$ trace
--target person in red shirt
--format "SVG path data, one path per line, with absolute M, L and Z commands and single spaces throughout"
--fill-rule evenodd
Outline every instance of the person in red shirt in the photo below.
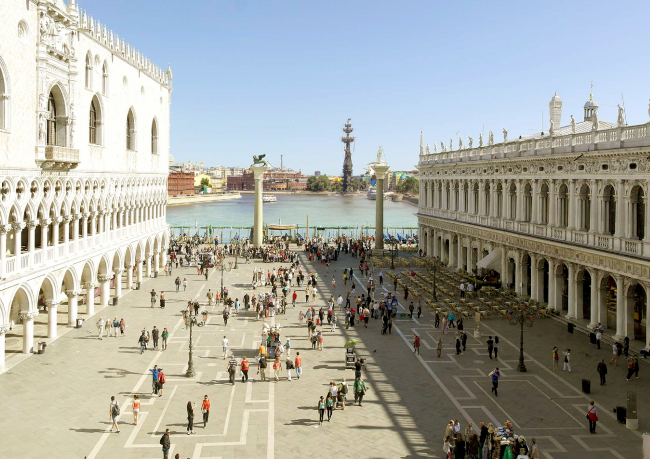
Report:
M 413 345 L 414 349 L 414 353 L 420 354 L 420 339 L 418 335 L 415 335 L 414 339 L 414 343 Z
M 201 408 L 203 415 L 204 428 L 206 427 L 209 416 L 210 405 L 210 401 L 207 394 L 206 396 L 205 394 L 202 404 Z
M 292 305 L 295 309 L 296 303 L 296 302 L 298 295 L 296 291 L 294 291 L 292 295 Z
M 297 379 L 300 379 L 300 377 L 302 373 L 302 359 L 299 352 L 297 352 L 294 365 L 295 367 Z
M 242 378 L 242 382 L 247 381 L 248 381 L 248 373 L 250 364 L 245 355 L 242 359 L 241 364 Z

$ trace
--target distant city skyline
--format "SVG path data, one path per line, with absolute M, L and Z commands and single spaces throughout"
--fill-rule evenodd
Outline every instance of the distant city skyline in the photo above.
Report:
M 254 154 L 265 153 L 272 164 L 280 165 L 280 154 L 293 169 L 340 176 L 344 155 L 340 141 L 342 124 L 351 117 L 357 140 L 352 156 L 354 175 L 360 174 L 382 145 L 393 170 L 409 170 L 417 163 L 420 131 L 424 132 L 425 144 L 457 142 L 460 135 L 464 138 L 508 129 L 511 138 L 549 129 L 548 102 L 556 90 L 563 101 L 562 125 L 568 125 L 571 113 L 578 121 L 594 81 L 593 95 L 600 105 L 600 120 L 616 122 L 616 105 L 625 103 L 628 124 L 648 122 L 649 88 L 645 80 L 650 64 L 639 57 L 645 50 L 639 31 L 645 30 L 645 15 L 628 13 L 648 8 L 641 2 L 626 3 L 626 8 L 612 8 L 601 2 L 531 5 L 519 3 L 452 3 L 413 1 L 398 6 L 367 1 L 350 2 L 163 2 L 154 10 L 145 2 L 83 0 L 79 5 L 163 67 L 170 61 L 175 76 L 171 110 L 171 152 L 178 162 L 201 157 L 206 164 L 246 165 Z M 607 65 L 603 56 L 616 56 L 617 62 L 629 62 L 635 65 Z

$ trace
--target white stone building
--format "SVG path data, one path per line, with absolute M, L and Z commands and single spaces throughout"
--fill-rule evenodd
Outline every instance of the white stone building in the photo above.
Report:
M 172 87 L 172 70 L 163 71 L 91 16 L 81 12 L 75 2 L 29 0 L 3 2 L 0 18 L 0 369 L 5 366 L 5 348 L 19 347 L 26 355 L 34 349 L 34 327 L 42 327 L 51 340 L 57 337 L 57 322 L 75 326 L 77 317 L 88 318 L 94 314 L 96 296 L 102 307 L 132 288 L 136 282 L 158 270 L 164 261 L 168 230 L 165 217 L 170 121 L 169 110 Z
M 470 271 L 493 269 L 499 273 L 502 285 L 515 289 L 517 293 L 545 303 L 578 324 L 593 328 L 600 322 L 617 338 L 627 337 L 645 342 L 650 336 L 647 295 L 650 286 L 650 215 L 647 199 L 650 175 L 650 123 L 627 126 L 623 109 L 619 107 L 617 122 L 610 123 L 599 120 L 598 105 L 591 96 L 585 105 L 583 119 L 561 127 L 562 103 L 556 93 L 549 105 L 551 116 L 550 131 L 509 140 L 507 131 L 503 129 L 503 142 L 494 143 L 492 131 L 486 140 L 465 139 L 466 148 L 454 149 L 438 143 L 433 150 L 421 140 L 419 161 L 420 187 L 418 215 L 422 248 L 430 256 L 436 256 L 453 267 Z

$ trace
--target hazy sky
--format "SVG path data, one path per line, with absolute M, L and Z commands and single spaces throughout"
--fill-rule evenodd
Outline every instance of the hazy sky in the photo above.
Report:
M 354 173 L 361 173 L 381 145 L 393 170 L 412 168 L 417 162 L 420 130 L 424 131 L 425 143 L 458 141 L 458 136 L 472 135 L 477 143 L 479 132 L 495 131 L 495 139 L 502 138 L 501 129 L 507 127 L 510 139 L 542 129 L 548 129 L 548 102 L 556 90 L 563 100 L 562 125 L 568 124 L 570 114 L 582 121 L 582 108 L 594 81 L 594 98 L 600 103 L 600 120 L 616 122 L 616 106 L 624 95 L 628 124 L 648 122 L 649 74 L 647 18 L 650 7 L 647 2 L 616 3 L 600 1 L 540 2 L 292 0 L 256 1 L 170 1 L 82 0 L 79 5 L 164 69 L 171 62 L 174 76 L 172 103 L 172 153 L 177 161 L 201 160 L 207 165 L 249 165 L 253 154 L 266 153 L 273 165 L 279 165 L 283 153 L 285 167 L 340 175 L 342 166 L 341 129 L 347 118 L 351 118 L 358 141 L 353 155 Z

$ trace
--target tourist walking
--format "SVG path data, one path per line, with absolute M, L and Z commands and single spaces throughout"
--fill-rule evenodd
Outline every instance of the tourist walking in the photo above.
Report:
M 164 385 L 166 382 L 166 377 L 162 369 L 159 369 L 158 380 L 157 389 L 158 387 L 158 397 L 162 397 Z
M 491 335 L 489 337 L 486 343 L 487 343 L 487 348 L 490 360 L 491 358 L 492 360 L 492 355 L 494 347 L 494 342 Z
M 617 341 L 612 345 L 612 349 L 613 355 L 609 362 L 611 364 L 613 363 L 618 366 L 619 352 L 620 354 L 619 347 L 620 343 Z
M 138 342 L 140 345 L 141 354 L 143 353 L 146 348 L 146 342 L 147 338 L 146 336 L 146 332 L 143 330 L 139 338 L 138 337 Z
M 437 341 L 436 349 L 437 353 L 437 358 L 440 358 L 443 346 L 442 341 L 442 337 L 440 337 Z
M 494 392 L 495 396 L 498 396 L 498 381 L 500 376 L 500 372 L 498 367 L 496 367 L 489 375 L 491 378 L 493 387 L 492 387 L 491 391 Z
M 266 357 L 264 352 L 261 352 L 258 361 L 258 374 L 260 374 L 260 377 L 262 381 L 266 381 L 266 374 L 265 374 L 267 366 L 267 362 Z
M 326 407 L 328 419 L 328 422 L 331 422 L 331 420 L 333 412 L 334 400 L 331 393 L 328 393 L 326 399 Z
M 205 395 L 202 404 L 201 408 L 204 425 L 204 429 L 206 426 L 209 418 L 210 404 L 210 400 L 207 395 Z
M 155 289 L 152 289 L 150 293 L 151 297 L 150 304 L 151 302 L 151 308 L 154 308 L 157 300 L 157 294 L 155 291 Z
M 154 368 L 149 370 L 152 374 L 152 394 L 150 395 L 157 395 L 158 387 L 159 371 L 161 370 L 156 366 L 158 365 L 154 365 Z
M 167 342 L 169 335 L 168 329 L 164 328 L 162 334 L 161 333 L 162 341 L 162 349 L 164 352 L 167 348 Z
M 317 407 L 319 414 L 319 425 L 322 425 L 324 417 L 325 411 L 325 406 L 324 397 L 320 395 L 320 398 L 318 402 Z
M 274 360 L 273 367 L 275 380 L 277 383 L 280 379 L 279 378 L 279 373 L 281 369 L 281 363 L 278 357 L 276 357 L 275 362 Z
M 117 338 L 118 334 L 118 332 L 120 329 L 120 321 L 118 321 L 117 317 L 114 317 L 112 324 L 114 336 L 115 337 Z
M 498 359 L 498 352 L 500 349 L 498 336 L 495 336 L 494 339 L 494 349 L 493 347 L 495 359 Z
M 628 382 L 631 380 L 631 376 L 635 373 L 634 359 L 633 357 L 629 357 L 627 358 L 628 372 L 626 378 Z
M 414 353 L 420 354 L 420 337 L 416 334 L 414 337 L 414 341 L 413 345 Z
M 285 368 L 287 372 L 287 380 L 290 381 L 292 380 L 291 374 L 291 370 L 294 368 L 294 364 L 292 360 L 287 356 L 286 360 L 285 361 Z
M 223 340 L 222 338 L 222 343 L 223 359 L 225 360 L 227 355 L 228 345 L 228 340 L 224 334 Z
M 111 396 L 111 400 L 109 408 L 109 419 L 112 422 L 110 431 L 112 432 L 114 427 L 118 433 L 120 433 L 119 427 L 117 423 L 117 419 L 120 414 L 120 408 L 115 396 Z
M 604 359 L 603 358 L 599 364 L 598 362 L 597 369 L 598 374 L 599 372 L 600 380 L 600 384 L 601 386 L 606 385 L 607 366 L 604 361 Z
M 185 292 L 188 284 L 188 282 L 186 278 L 185 277 L 183 280 L 183 286 Z
M 181 283 L 180 277 L 177 277 L 175 280 L 176 292 L 179 292 L 180 287 Z
M 362 406 L 362 401 L 365 394 L 367 390 L 367 387 L 364 381 L 362 380 L 360 374 L 356 379 L 354 385 L 355 404 L 358 400 L 359 406 Z
M 553 357 L 553 368 L 555 371 L 559 371 L 559 351 L 557 347 L 555 347 L 554 346 L 552 355 Z
M 153 339 L 153 346 L 154 350 L 158 348 L 159 333 L 160 333 L 155 324 L 151 332 L 151 335 Z
M 187 416 L 188 422 L 187 431 L 187 435 L 194 434 L 193 428 L 194 416 L 194 410 L 196 406 L 196 404 L 190 401 L 187 404 Z
M 132 408 L 134 420 L 133 425 L 137 425 L 138 423 L 138 417 L 140 410 L 140 404 L 139 395 L 136 394 L 135 396 L 134 394 Z
M 249 378 L 248 374 L 250 365 L 250 363 L 244 355 L 242 359 L 240 366 L 241 366 L 242 378 L 241 376 L 242 382 L 247 382 Z
M 597 349 L 601 349 L 601 347 L 602 333 L 600 329 L 597 329 L 596 332 L 596 339 Z
M 163 459 L 168 459 L 169 451 L 171 447 L 170 436 L 170 429 L 166 429 L 165 433 L 162 436 L 159 443 L 162 447 L 163 457 Z
M 100 317 L 96 324 L 97 325 L 98 333 L 98 339 L 101 340 L 103 339 L 103 335 L 105 326 L 105 322 L 103 318 L 104 317 Z
M 235 375 L 238 364 L 238 363 L 233 354 L 228 362 L 227 366 L 227 370 L 229 374 L 229 380 L 233 386 L 235 383 Z
M 287 338 L 286 345 L 285 343 L 285 348 L 287 356 L 288 357 L 290 357 L 290 353 L 291 345 L 290 338 Z
M 595 434 L 596 432 L 596 424 L 598 420 L 598 414 L 597 407 L 595 407 L 593 399 L 589 405 L 587 413 L 587 417 L 589 421 L 589 427 L 590 433 Z
M 302 359 L 299 352 L 297 352 L 296 355 L 294 363 L 296 374 L 297 379 L 299 379 L 302 374 Z
M 569 373 L 571 373 L 570 358 L 570 349 L 566 349 L 563 353 L 564 354 L 564 358 L 563 371 L 565 371 L 568 367 Z
M 532 438 L 531 444 L 529 450 L 529 458 L 532 459 L 539 459 L 540 457 L 539 448 L 536 442 L 536 438 Z
M 439 328 L 440 324 L 440 316 L 438 311 L 436 309 L 435 316 L 435 321 L 434 326 L 435 328 Z

